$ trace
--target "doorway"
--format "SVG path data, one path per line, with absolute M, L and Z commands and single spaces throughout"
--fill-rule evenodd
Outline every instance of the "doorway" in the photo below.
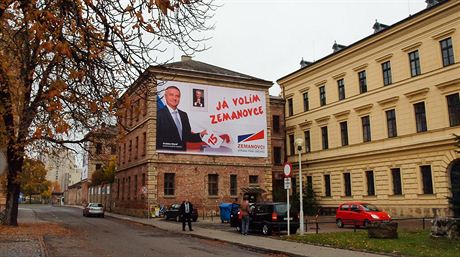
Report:
M 456 160 L 451 167 L 450 174 L 452 197 L 450 200 L 450 202 L 454 215 L 455 218 L 460 218 L 460 160 Z

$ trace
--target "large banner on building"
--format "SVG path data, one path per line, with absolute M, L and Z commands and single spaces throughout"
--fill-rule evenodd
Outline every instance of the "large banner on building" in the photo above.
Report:
M 157 134 L 157 142 L 156 146 L 158 152 L 167 152 L 193 154 L 234 156 L 259 157 L 267 157 L 267 135 L 266 104 L 265 91 L 261 91 L 238 89 L 173 81 L 159 83 L 158 89 Z

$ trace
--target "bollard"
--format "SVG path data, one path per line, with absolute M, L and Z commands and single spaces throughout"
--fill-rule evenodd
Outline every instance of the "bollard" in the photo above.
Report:
M 318 234 L 319 229 L 319 225 L 317 219 L 316 221 L 316 234 Z

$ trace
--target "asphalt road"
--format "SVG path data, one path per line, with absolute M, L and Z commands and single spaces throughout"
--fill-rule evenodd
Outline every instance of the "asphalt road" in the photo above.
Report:
M 64 235 L 48 235 L 43 238 L 49 257 L 84 257 L 88 256 L 107 257 L 176 256 L 197 256 L 201 257 L 220 256 L 272 256 L 272 255 L 256 252 L 226 243 L 192 237 L 186 234 L 181 234 L 165 231 L 149 226 L 141 225 L 108 217 L 102 218 L 91 218 L 83 217 L 81 209 L 36 205 L 30 205 L 20 211 L 30 213 L 25 216 L 33 217 L 38 222 L 47 222 L 56 223 L 68 229 L 71 232 Z

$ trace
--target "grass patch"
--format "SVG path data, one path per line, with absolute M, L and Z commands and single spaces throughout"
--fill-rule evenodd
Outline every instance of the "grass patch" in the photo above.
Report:
M 364 250 L 372 252 L 391 253 L 398 255 L 421 257 L 458 257 L 460 250 L 460 241 L 452 241 L 446 238 L 431 238 L 429 231 L 408 232 L 404 231 L 398 231 L 399 239 L 380 239 L 368 238 L 367 231 L 358 231 L 356 232 L 341 232 L 333 233 L 307 234 L 303 236 L 296 235 L 283 237 L 283 239 L 290 241 L 341 248 L 345 249 L 360 250 Z

